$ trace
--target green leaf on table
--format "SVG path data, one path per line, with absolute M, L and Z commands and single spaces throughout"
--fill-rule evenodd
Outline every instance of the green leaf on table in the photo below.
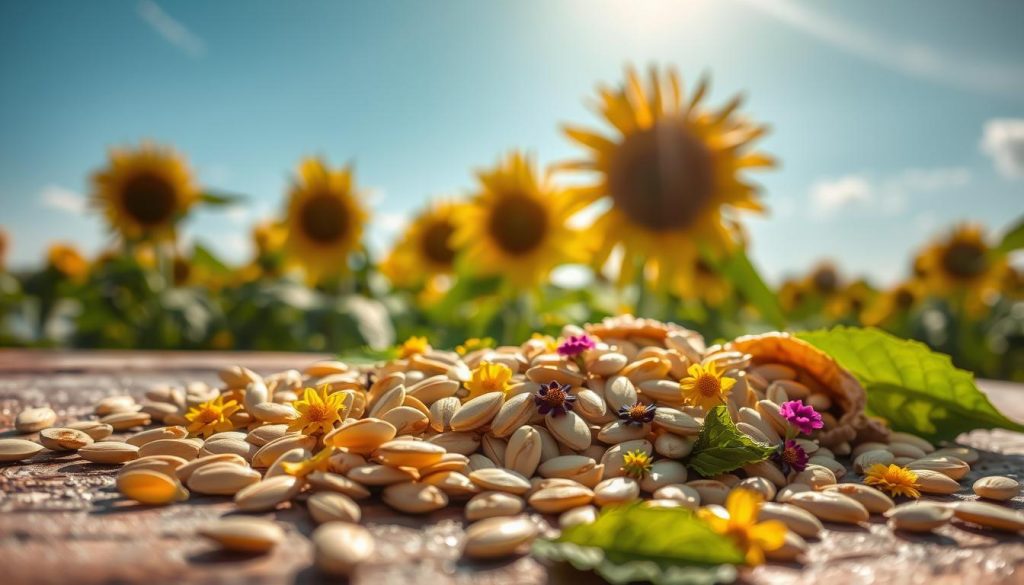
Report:
M 736 287 L 737 291 L 759 312 L 764 319 L 777 329 L 783 329 L 787 323 L 778 301 L 777 295 L 769 288 L 753 265 L 744 251 L 740 249 L 716 265 L 717 270 Z
M 594 523 L 574 526 L 564 530 L 559 538 L 554 540 L 539 540 L 534 543 L 533 554 L 549 560 L 568 562 L 580 570 L 593 570 L 609 582 L 615 584 L 642 581 L 648 581 L 659 585 L 708 584 L 733 582 L 737 573 L 734 565 L 744 563 L 744 555 L 729 538 L 715 532 L 692 512 L 681 508 L 646 508 L 637 503 L 605 508 Z
M 715 407 L 706 415 L 703 426 L 688 461 L 688 465 L 705 477 L 711 476 L 732 471 L 745 465 L 765 460 L 776 451 L 776 447 L 758 442 L 738 430 L 731 419 L 727 408 L 723 404 Z
M 934 352 L 923 343 L 902 339 L 874 328 L 837 327 L 832 329 L 797 333 L 798 337 L 829 354 L 858 379 L 867 391 L 868 412 L 887 419 L 894 430 L 913 433 L 933 441 L 954 439 L 959 434 L 973 429 L 1004 428 L 1024 432 L 1024 426 L 1012 421 L 999 412 L 975 385 L 972 373 L 955 367 L 949 356 Z
M 1024 217 L 1022 217 L 1008 231 L 1003 237 L 1001 241 L 992 251 L 998 254 L 1007 254 L 1017 250 L 1024 249 Z

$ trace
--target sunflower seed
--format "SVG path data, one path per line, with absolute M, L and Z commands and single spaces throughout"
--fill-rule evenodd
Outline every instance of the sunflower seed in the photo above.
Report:
M 481 493 L 472 497 L 465 506 L 465 515 L 467 520 L 474 521 L 501 516 L 514 516 L 522 512 L 525 506 L 524 500 L 518 496 L 502 492 L 491 491 Z
M 93 443 L 93 439 L 83 431 L 66 428 L 52 427 L 39 431 L 39 442 L 45 447 L 51 450 L 58 451 L 73 451 Z
M 789 562 L 796 561 L 807 552 L 808 546 L 802 537 L 794 532 L 787 532 L 784 538 L 782 545 L 778 548 L 765 551 L 765 555 L 767 559 L 778 562 Z
M 542 513 L 553 514 L 563 512 L 570 509 L 589 504 L 594 498 L 594 492 L 581 485 L 558 485 L 538 490 L 528 497 L 528 501 L 531 507 Z
M 474 471 L 469 474 L 469 478 L 482 489 L 511 493 L 517 495 L 525 494 L 531 487 L 529 480 L 522 475 L 511 470 L 499 468 L 483 469 Z
M 379 446 L 373 455 L 375 459 L 387 465 L 395 467 L 411 467 L 420 469 L 439 462 L 446 452 L 443 447 L 424 441 L 400 440 L 392 440 Z
M 694 436 L 698 435 L 701 429 L 701 424 L 692 416 L 676 409 L 665 407 L 658 407 L 655 412 L 654 426 L 682 436 Z
M 294 498 L 303 487 L 303 483 L 298 478 L 288 475 L 282 475 L 263 480 L 245 487 L 236 493 L 234 499 L 236 507 L 242 512 L 261 512 L 273 510 L 281 504 Z
M 590 524 L 597 520 L 597 508 L 590 505 L 586 505 L 570 509 L 562 513 L 559 517 L 558 521 L 560 528 L 565 529 L 578 525 Z
M 472 558 L 497 558 L 526 552 L 526 549 L 538 533 L 538 527 L 526 517 L 500 517 L 488 518 L 474 523 L 466 529 L 465 555 Z
M 764 502 L 759 510 L 758 517 L 759 521 L 778 520 L 785 523 L 788 529 L 803 537 L 817 538 L 824 529 L 819 519 L 805 509 L 793 505 L 770 502 Z
M 495 417 L 504 403 L 504 394 L 500 392 L 489 392 L 465 402 L 452 418 L 450 422 L 451 428 L 455 431 L 471 431 L 489 424 Z
M 888 445 L 888 449 L 896 457 L 910 457 L 914 459 L 920 459 L 926 457 L 927 454 L 921 449 L 913 444 L 907 443 L 892 442 Z
M 601 481 L 594 489 L 594 503 L 601 506 L 630 502 L 639 498 L 640 491 L 640 487 L 636 480 L 630 477 L 615 477 Z
M 296 420 L 299 416 L 298 412 L 289 404 L 282 404 L 271 402 L 263 402 L 247 408 L 247 412 L 257 419 L 263 422 L 273 424 L 287 423 Z
M 370 497 L 370 491 L 362 485 L 345 476 L 335 473 L 320 471 L 314 471 L 307 476 L 306 480 L 314 491 L 329 491 L 343 494 L 353 499 L 365 499 Z
M 189 489 L 197 493 L 209 495 L 235 495 L 241 490 L 261 481 L 261 475 L 256 471 L 244 466 L 229 462 L 218 462 L 204 465 L 194 470 L 189 474 L 187 482 Z
M 1018 511 L 989 503 L 974 501 L 961 501 L 950 505 L 956 518 L 962 521 L 997 530 L 1012 532 L 1018 532 L 1024 529 L 1024 514 Z
M 736 487 L 746 489 L 758 493 L 767 501 L 771 501 L 775 497 L 777 490 L 774 484 L 768 480 L 762 477 L 749 477 L 739 482 Z
M 122 442 L 106 441 L 99 441 L 81 448 L 77 452 L 80 457 L 91 462 L 105 464 L 118 464 L 139 458 L 139 448 Z
M 847 496 L 861 503 L 870 513 L 875 514 L 883 513 L 891 509 L 895 504 L 891 498 L 879 490 L 867 485 L 848 483 L 840 483 L 842 484 L 829 485 L 822 488 L 822 492 L 836 492 Z
M 221 454 L 202 457 L 188 461 L 176 468 L 175 473 L 180 482 L 187 484 L 192 474 L 197 470 L 202 467 L 216 463 L 230 463 L 239 466 L 248 467 L 247 462 L 240 456 L 233 454 Z M 154 456 L 157 457 L 168 457 L 166 456 Z
M 48 407 L 26 408 L 18 414 L 15 419 L 15 429 L 21 433 L 34 433 L 51 426 L 56 422 L 57 416 L 54 410 Z
M 286 435 L 259 448 L 251 457 L 251 465 L 255 468 L 268 468 L 284 453 L 297 448 L 312 452 L 317 443 L 317 438 L 304 435 Z
M 939 472 L 925 469 L 918 469 L 913 471 L 917 476 L 917 486 L 920 491 L 925 493 L 946 495 L 958 492 L 961 486 L 954 480 Z
M 340 521 L 358 523 L 361 517 L 361 509 L 352 499 L 341 493 L 326 491 L 312 494 L 306 502 L 310 515 L 317 524 L 322 524 L 333 521 Z
M 397 483 L 385 487 L 382 493 L 382 499 L 384 503 L 399 511 L 411 514 L 423 514 L 432 512 L 447 506 L 449 499 L 445 492 L 436 486 L 425 483 Z
M 582 417 L 572 411 L 568 411 L 563 414 L 556 416 L 553 412 L 544 416 L 547 429 L 558 442 L 575 451 L 582 451 L 591 445 L 592 436 L 589 427 Z
M 518 473 L 525 477 L 533 476 L 540 462 L 542 447 L 540 435 L 532 426 L 522 426 L 515 431 L 509 439 L 505 454 L 505 467 Z
M 691 453 L 695 441 L 692 439 L 688 439 L 672 433 L 664 432 L 657 435 L 654 444 L 654 450 L 659 454 L 670 459 L 681 459 L 687 456 Z
M 936 471 L 945 475 L 954 480 L 959 481 L 970 471 L 970 467 L 967 463 L 952 456 L 927 456 L 921 459 L 918 459 L 907 464 L 908 468 L 915 471 L 922 470 L 927 470 Z
M 467 476 L 460 472 L 454 471 L 439 471 L 423 477 L 421 480 L 422 483 L 436 486 L 444 492 L 450 499 L 459 500 L 463 500 L 477 494 L 481 491 Z
M 855 523 L 867 521 L 869 517 L 869 512 L 861 503 L 845 495 L 834 491 L 828 492 L 820 492 L 808 491 L 794 494 L 787 499 L 787 503 L 794 505 L 807 511 L 822 520 L 831 522 L 855 524 Z
M 386 442 L 391 440 L 398 434 L 395 426 L 389 422 L 373 418 L 366 418 L 357 420 L 346 421 L 334 430 L 324 436 L 324 444 L 344 448 L 350 452 L 365 455 L 369 454 Z
M 1009 500 L 1020 494 L 1020 484 L 1015 480 L 1008 477 L 998 476 L 987 476 L 976 481 L 973 485 L 973 491 L 980 497 L 992 500 L 1003 501 Z
M 667 460 L 660 460 L 653 463 L 649 472 L 645 474 L 640 483 L 641 489 L 646 492 L 652 493 L 665 486 L 676 484 L 682 484 L 687 481 L 688 475 L 686 467 L 681 463 L 677 461 Z
M 608 409 L 612 412 L 617 412 L 624 407 L 631 407 L 638 402 L 638 398 L 637 391 L 633 383 L 626 376 L 613 376 L 606 382 L 604 390 L 604 398 L 607 404 Z M 678 387 L 676 391 L 678 395 Z
M 705 506 L 714 504 L 723 505 L 730 490 L 728 486 L 721 481 L 706 479 L 708 480 L 694 480 L 686 483 L 685 485 L 697 491 L 700 497 L 701 504 Z
M 912 532 L 930 532 L 946 524 L 953 516 L 953 510 L 947 507 L 927 502 L 912 502 L 897 506 L 885 512 L 884 516 L 889 517 L 889 525 L 895 530 L 902 530 Z
M 449 396 L 438 400 L 429 407 L 430 426 L 439 433 L 451 430 L 450 423 L 452 417 L 462 404 L 457 397 Z
M 977 463 L 980 457 L 978 451 L 973 448 L 958 446 L 948 447 L 935 450 L 929 455 L 933 457 L 951 456 L 961 460 L 970 465 Z
M 334 521 L 320 525 L 310 536 L 314 546 L 314 564 L 325 573 L 338 576 L 349 576 L 355 567 L 372 557 L 375 551 L 375 542 L 369 531 L 357 524 Z
M 403 435 L 408 434 L 415 435 L 425 430 L 429 425 L 429 415 L 415 408 L 408 406 L 400 406 L 387 412 L 380 420 L 391 424 L 396 430 L 396 435 Z
M 854 459 L 854 471 L 861 474 L 871 467 L 876 464 L 888 465 L 894 463 L 895 457 L 889 450 L 874 450 L 866 451 L 862 453 Z
M 177 478 L 151 469 L 134 469 L 117 475 L 116 485 L 119 492 L 127 498 L 148 505 L 162 505 L 184 500 L 188 498 L 188 493 L 181 485 Z
M 377 487 L 418 480 L 418 474 L 414 469 L 406 468 L 398 468 L 382 465 L 372 464 L 356 467 L 348 471 L 347 476 L 350 479 L 364 486 L 373 486 Z
M 0 439 L 0 462 L 6 462 L 19 461 L 30 458 L 44 449 L 42 445 L 28 440 L 9 438 L 7 439 Z
M 120 412 L 107 415 L 101 418 L 99 422 L 110 425 L 116 431 L 121 431 L 148 425 L 151 421 L 151 415 L 140 412 Z
M 155 455 L 171 455 L 180 457 L 186 460 L 191 460 L 197 458 L 201 447 L 192 441 L 184 439 L 157 439 L 144 444 L 138 448 L 138 453 L 139 457 Z
M 383 393 L 371 407 L 367 415 L 373 418 L 382 418 L 384 414 L 404 404 L 406 396 L 406 391 L 404 385 L 398 385 Z
M 122 396 L 111 396 L 103 398 L 95 404 L 93 412 L 98 416 L 105 416 L 116 413 L 137 412 L 139 407 L 131 396 L 120 395 Z
M 829 469 L 820 465 L 809 464 L 804 470 L 796 474 L 793 478 L 793 483 L 799 483 L 808 485 L 815 489 L 820 489 L 827 485 L 832 485 L 837 483 L 836 478 L 833 472 Z
M 680 502 L 684 507 L 695 510 L 699 507 L 701 502 L 700 493 L 694 488 L 688 485 L 676 484 L 672 484 L 661 487 L 652 494 L 654 499 L 663 500 L 674 500 Z
M 113 433 L 113 428 L 109 425 L 101 423 L 97 421 L 78 421 L 80 422 L 69 423 L 65 428 L 82 431 L 89 435 L 95 441 L 99 441 L 108 437 Z
M 202 526 L 197 530 L 198 534 L 215 542 L 225 550 L 248 553 L 260 553 L 268 551 L 284 539 L 284 533 L 278 524 L 272 521 L 258 518 L 243 516 L 228 516 Z

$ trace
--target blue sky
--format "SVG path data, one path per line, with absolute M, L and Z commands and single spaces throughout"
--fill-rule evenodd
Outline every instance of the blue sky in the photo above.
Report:
M 625 63 L 673 63 L 689 80 L 706 71 L 714 77 L 710 104 L 721 104 L 737 91 L 748 94 L 743 112 L 774 129 L 761 146 L 783 162 L 778 170 L 757 175 L 772 213 L 768 218 L 748 221 L 754 258 L 770 278 L 803 270 L 820 258 L 840 258 L 845 270 L 888 283 L 904 272 L 910 250 L 944 225 L 969 218 L 1001 231 L 1024 210 L 1024 3 L 1001 1 L 808 2 L 795 0 L 611 1 L 479 1 L 271 2 L 261 0 L 77 2 L 77 1 L 0 2 L 0 222 L 13 236 L 12 264 L 36 263 L 50 241 L 67 240 L 96 252 L 106 239 L 99 217 L 83 212 L 89 172 L 104 163 L 106 147 L 152 138 L 184 151 L 205 185 L 250 196 L 246 208 L 201 212 L 189 221 L 187 234 L 235 261 L 248 257 L 248 225 L 280 210 L 289 176 L 300 157 L 319 154 L 336 163 L 355 161 L 358 182 L 370 189 L 375 218 L 370 241 L 384 247 L 405 218 L 431 197 L 463 194 L 473 185 L 472 170 L 490 164 L 509 147 L 529 148 L 543 163 L 573 158 L 578 152 L 558 131 L 560 122 L 599 124 L 587 106 L 597 82 L 618 83 Z

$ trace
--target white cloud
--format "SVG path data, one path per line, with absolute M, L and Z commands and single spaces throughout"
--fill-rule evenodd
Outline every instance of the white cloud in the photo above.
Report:
M 225 215 L 228 220 L 229 221 L 235 224 L 245 224 L 249 218 L 249 209 L 241 205 L 232 205 L 225 210 Z
M 379 228 L 389 235 L 395 235 L 401 231 L 409 223 L 410 219 L 408 215 L 404 213 L 378 213 L 374 219 Z
M 824 43 L 882 66 L 913 76 L 972 91 L 1002 95 L 1018 98 L 1024 91 L 1024 66 L 1001 64 L 942 51 L 935 47 L 901 39 L 888 37 L 817 11 L 792 0 L 742 0 L 745 5 L 762 12 L 811 36 Z
M 980 146 L 982 151 L 993 159 L 996 167 L 1005 177 L 1014 178 L 1024 177 L 1024 119 L 994 119 L 986 122 Z
M 137 14 L 169 43 L 187 55 L 194 58 L 199 58 L 206 54 L 206 45 L 202 38 L 193 33 L 183 24 L 168 14 L 153 0 L 140 0 L 137 6 Z
M 44 187 L 40 194 L 41 203 L 44 207 L 76 215 L 82 214 L 86 211 L 87 205 L 86 199 L 83 195 L 58 185 L 52 184 Z
M 865 176 L 858 175 L 848 175 L 837 179 L 821 180 L 812 185 L 810 192 L 812 217 L 824 219 L 832 217 L 845 208 L 855 207 L 870 204 L 874 197 L 873 187 Z
M 970 179 L 970 172 L 965 167 L 937 167 L 925 169 L 913 168 L 885 177 L 873 177 L 863 173 L 847 175 L 839 178 L 818 180 L 810 189 L 810 218 L 821 220 L 834 219 L 841 211 L 860 210 L 870 210 L 885 216 L 901 215 L 907 208 L 910 199 L 916 195 L 960 187 L 967 184 Z

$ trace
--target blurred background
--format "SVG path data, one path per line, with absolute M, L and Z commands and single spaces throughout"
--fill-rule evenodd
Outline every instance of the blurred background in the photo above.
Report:
M 311 350 L 375 355 L 416 334 L 439 346 L 517 342 L 533 334 L 556 334 L 562 325 L 624 312 L 690 324 L 712 340 L 768 329 L 804 329 L 837 325 L 878 326 L 950 353 L 957 364 L 989 377 L 1024 380 L 1024 228 L 1024 4 L 990 0 L 965 3 L 917 0 L 887 4 L 772 0 L 433 2 L 130 1 L 97 3 L 0 1 L 0 342 L 3 346 Z

